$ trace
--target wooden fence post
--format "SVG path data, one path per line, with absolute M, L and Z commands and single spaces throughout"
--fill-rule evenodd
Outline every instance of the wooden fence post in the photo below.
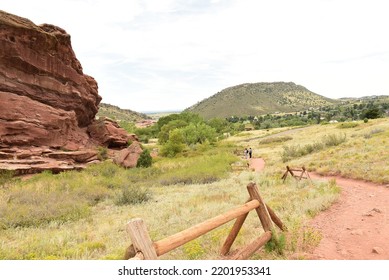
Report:
M 157 259 L 157 255 L 151 239 L 149 235 L 145 224 L 142 219 L 138 218 L 137 219 L 133 219 L 128 222 L 127 227 L 127 231 L 130 236 L 136 254 L 138 258 L 140 257 L 138 253 L 141 252 L 143 255 L 144 259 L 149 260 L 153 260 Z
M 165 238 L 161 240 L 154 242 L 154 247 L 158 257 L 192 240 L 222 225 L 251 211 L 251 210 L 256 209 L 260 206 L 260 202 L 256 199 L 242 205 L 225 213 L 205 221 L 192 227 Z
M 237 236 L 239 232 L 249 213 L 246 213 L 246 214 L 239 216 L 236 220 L 230 232 L 223 245 L 221 249 L 220 254 L 224 256 L 229 252 L 231 247 Z
M 244 248 L 240 250 L 229 259 L 236 260 L 246 260 L 262 247 L 264 245 L 272 238 L 272 232 L 268 231 L 267 231 L 259 237 Z
M 251 199 L 256 200 L 258 200 L 260 203 L 259 207 L 255 209 L 263 227 L 264 231 L 273 231 L 274 228 L 268 211 L 266 206 L 261 197 L 259 194 L 257 187 L 255 183 L 249 183 L 247 187 L 247 189 L 250 195 Z
M 287 229 L 287 228 L 282 222 L 272 209 L 266 204 L 265 204 L 266 206 L 272 221 L 278 226 L 278 228 L 282 230 L 282 231 L 286 231 Z

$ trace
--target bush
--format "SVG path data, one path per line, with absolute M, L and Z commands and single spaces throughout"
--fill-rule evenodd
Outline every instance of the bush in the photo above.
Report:
M 98 152 L 97 156 L 100 161 L 106 160 L 108 157 L 108 149 L 105 147 L 98 147 Z
M 285 235 L 286 234 L 282 233 L 277 237 L 276 237 L 273 235 L 270 241 L 265 244 L 265 250 L 268 252 L 273 252 L 273 251 L 280 255 L 283 255 L 285 250 L 286 244 L 286 240 Z
M 346 135 L 344 134 L 337 135 L 333 134 L 334 135 L 326 135 L 321 142 L 317 142 L 312 144 L 308 144 L 304 146 L 301 147 L 300 145 L 284 146 L 283 148 L 282 157 L 283 162 L 285 162 L 291 159 L 299 157 L 315 152 L 319 151 L 327 147 L 337 146 L 346 141 Z
M 137 162 L 137 167 L 144 167 L 146 168 L 151 166 L 152 164 L 152 158 L 149 151 L 150 150 L 144 149 L 142 153 L 141 153 L 139 158 Z
M 178 129 L 173 129 L 169 134 L 169 140 L 162 147 L 160 153 L 162 156 L 169 157 L 175 157 L 178 153 L 182 152 L 185 146 L 183 143 L 184 141 L 183 136 L 180 130 Z
M 151 193 L 146 189 L 145 189 L 138 187 L 132 187 L 124 186 L 121 191 L 118 195 L 116 199 L 115 204 L 119 206 L 126 205 L 131 205 L 146 202 L 151 198 Z
M 323 140 L 322 142 L 323 142 L 325 146 L 329 147 L 333 146 L 337 146 L 346 141 L 346 134 L 339 134 L 337 135 L 333 134 L 331 135 L 326 135 Z

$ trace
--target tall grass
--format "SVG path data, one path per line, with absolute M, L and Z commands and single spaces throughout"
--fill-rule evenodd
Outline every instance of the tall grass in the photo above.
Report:
M 73 171 L 56 175 L 46 172 L 37 175 L 27 181 L 10 183 L 8 187 L 0 190 L 0 228 L 31 227 L 37 227 L 51 222 L 64 223 L 81 219 L 90 216 L 91 208 L 99 203 L 106 201 L 118 205 L 128 205 L 146 202 L 152 197 L 151 186 L 165 186 L 179 184 L 201 184 L 213 182 L 227 176 L 232 162 L 236 160 L 235 156 L 222 150 L 221 152 L 215 151 L 208 155 L 199 155 L 188 158 L 168 159 L 157 162 L 153 168 L 140 168 L 127 170 L 107 161 L 97 165 L 92 165 L 82 172 Z
M 389 155 L 388 151 L 389 123 L 387 118 L 385 119 L 369 120 L 368 123 L 358 122 L 359 125 L 353 128 L 343 130 L 342 134 L 337 133 L 338 129 L 337 124 L 329 124 L 325 126 L 315 126 L 309 127 L 294 134 L 291 143 L 292 149 L 296 150 L 312 143 L 322 143 L 325 135 L 343 136 L 336 139 L 328 138 L 327 141 L 331 145 L 321 150 L 315 150 L 311 153 L 289 154 L 288 150 L 282 158 L 284 150 L 275 145 L 267 147 L 261 147 L 267 157 L 267 164 L 271 162 L 278 165 L 280 169 L 285 167 L 279 163 L 288 159 L 290 165 L 301 166 L 305 166 L 310 170 L 325 175 L 339 175 L 350 178 L 366 180 L 378 183 L 385 184 L 389 184 Z M 280 159 L 275 156 L 276 152 L 279 155 Z M 347 140 L 342 142 L 342 137 Z
M 338 146 L 346 141 L 346 134 L 332 134 L 330 135 L 325 135 L 320 142 L 315 142 L 311 144 L 307 144 L 303 146 L 297 145 L 283 146 L 282 159 L 284 163 L 294 158 L 301 157 L 312 153 L 317 152 L 326 148 L 334 146 Z
M 130 241 L 124 230 L 128 220 L 132 218 L 142 218 L 147 225 L 151 238 L 156 241 L 208 219 L 221 214 L 244 203 L 248 196 L 246 185 L 251 181 L 257 182 L 261 194 L 265 200 L 274 210 L 289 228 L 296 228 L 320 209 L 327 207 L 336 197 L 334 186 L 322 184 L 311 187 L 303 185 L 297 186 L 292 182 L 283 183 L 275 173 L 262 174 L 247 172 L 233 174 L 212 183 L 187 185 L 182 183 L 166 186 L 159 183 L 162 177 L 168 178 L 168 174 L 182 175 L 176 173 L 177 169 L 190 170 L 195 162 L 202 162 L 205 170 L 221 164 L 225 155 L 217 154 L 188 159 L 160 161 L 151 169 L 124 170 L 106 162 L 98 166 L 93 166 L 82 172 L 62 173 L 58 175 L 42 174 L 2 192 L 0 198 L 4 199 L 12 195 L 16 198 L 21 189 L 28 189 L 28 195 L 36 194 L 31 198 L 18 199 L 19 206 L 35 208 L 47 215 L 43 206 L 48 198 L 59 203 L 58 210 L 63 210 L 63 215 L 53 213 L 50 219 L 37 221 L 40 216 L 33 212 L 29 217 L 29 224 L 20 224 L 15 227 L 10 222 L 14 218 L 10 214 L 6 215 L 6 227 L 0 230 L 0 259 L 121 259 Z M 212 259 L 219 258 L 219 250 L 232 225 L 231 222 L 163 256 L 162 259 Z M 250 213 L 234 245 L 233 250 L 244 245 L 258 237 L 260 223 L 255 213 Z M 291 246 L 293 238 L 286 234 L 282 251 L 270 249 L 259 254 L 254 258 L 286 258 L 301 247 Z M 119 203 L 118 199 L 125 186 L 135 186 L 152 194 L 152 199 L 148 199 L 146 203 L 127 203 L 127 195 L 132 192 L 123 193 L 123 201 Z M 66 211 L 69 200 L 73 202 L 76 209 L 81 209 L 80 214 L 75 209 L 72 213 Z M 63 204 L 51 196 L 59 195 L 64 200 Z M 229 170 L 229 161 L 225 161 L 225 170 Z M 69 195 L 69 199 L 64 199 L 64 195 Z M 295 234 L 302 234 L 296 229 Z M 96 203 L 95 197 L 100 197 Z

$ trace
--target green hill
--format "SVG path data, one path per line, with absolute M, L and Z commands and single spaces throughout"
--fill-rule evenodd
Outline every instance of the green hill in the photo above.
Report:
M 140 113 L 130 110 L 126 109 L 122 109 L 117 106 L 112 105 L 103 103 L 99 103 L 99 110 L 97 114 L 98 117 L 107 117 L 113 120 L 120 121 L 136 122 L 142 120 L 146 119 L 150 119 L 150 117 L 145 114 Z
M 253 116 L 267 114 L 282 113 L 299 111 L 313 107 L 332 105 L 338 102 L 338 101 L 323 97 L 310 91 L 304 87 L 290 82 L 276 82 L 272 83 L 247 83 L 227 88 L 185 110 L 200 114 L 200 115 L 207 119 L 215 117 L 219 117 L 223 118 L 233 116 Z

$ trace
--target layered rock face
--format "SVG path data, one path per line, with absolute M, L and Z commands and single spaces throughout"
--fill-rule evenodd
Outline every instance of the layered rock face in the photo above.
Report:
M 0 132 L 2 144 L 11 145 L 27 145 L 62 147 L 68 144 L 83 146 L 87 145 L 88 136 L 83 129 L 91 124 L 98 109 L 100 98 L 96 81 L 91 77 L 84 74 L 80 63 L 77 59 L 71 47 L 70 36 L 61 28 L 46 24 L 38 26 L 28 20 L 0 11 Z
M 6 154 L 7 148 L 17 159 L 18 155 L 30 150 L 30 147 L 41 147 L 41 157 L 47 149 L 54 150 L 58 149 L 76 151 L 102 146 L 119 148 L 127 145 L 128 140 L 134 140 L 133 136 L 129 135 L 122 129 L 110 122 L 96 123 L 95 118 L 101 98 L 98 94 L 98 87 L 96 81 L 91 77 L 84 74 L 83 70 L 72 49 L 70 37 L 63 29 L 49 24 L 37 25 L 27 19 L 6 13 L 0 10 L 0 152 Z

